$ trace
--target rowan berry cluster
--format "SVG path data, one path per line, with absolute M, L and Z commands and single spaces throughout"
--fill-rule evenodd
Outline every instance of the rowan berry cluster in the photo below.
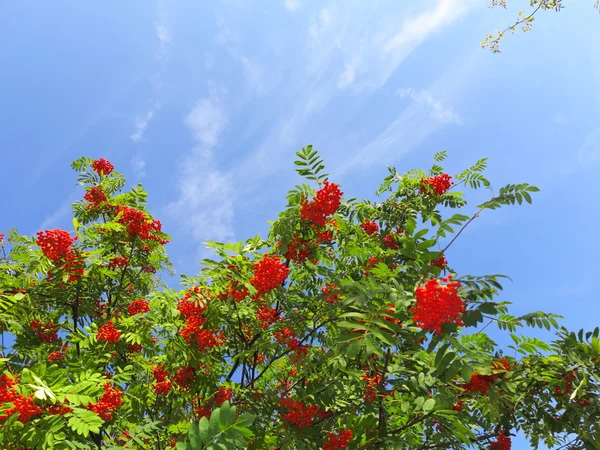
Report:
M 280 261 L 279 257 L 275 256 L 265 255 L 262 259 L 254 263 L 253 266 L 254 275 L 250 282 L 253 287 L 257 289 L 257 296 L 261 296 L 273 290 L 282 284 L 289 274 L 289 269 Z
M 363 393 L 363 399 L 366 403 L 370 403 L 374 401 L 377 397 L 379 386 L 382 380 L 381 375 L 370 376 L 366 374 L 363 374 L 362 379 L 366 380 L 367 383 Z
M 192 293 L 200 296 L 206 301 L 206 294 L 198 287 L 188 290 L 178 303 L 177 308 L 184 317 L 186 321 L 183 328 L 179 332 L 188 345 L 197 345 L 198 351 L 201 351 L 222 345 L 223 341 L 222 333 L 217 333 L 215 330 L 204 327 L 208 320 L 202 315 L 206 310 L 206 305 L 197 300 L 192 300 Z
M 303 402 L 294 400 L 287 398 L 281 398 L 279 402 L 280 407 L 287 409 L 287 413 L 283 414 L 283 420 L 298 427 L 307 427 L 311 426 L 313 421 L 318 415 L 320 411 L 318 405 L 308 405 Z
M 383 239 L 383 242 L 385 246 L 391 249 L 396 250 L 400 247 L 397 241 L 397 238 L 402 231 L 398 230 L 400 231 L 388 233 Z
M 436 332 L 438 335 L 442 334 L 442 325 L 445 323 L 453 323 L 459 325 L 464 325 L 460 317 L 465 310 L 465 303 L 459 296 L 457 290 L 460 286 L 460 282 L 449 282 L 445 285 L 440 283 L 437 279 L 430 279 L 425 285 L 417 288 L 415 294 L 417 300 L 415 305 L 411 310 L 414 314 L 414 322 L 422 329 Z M 442 279 L 446 282 L 450 277 Z
M 511 448 L 511 439 L 508 435 L 507 437 L 504 430 L 502 430 L 498 436 L 496 442 L 491 442 L 490 445 L 489 449 L 492 450 L 510 450 Z
M 345 449 L 348 445 L 352 437 L 352 430 L 348 429 L 341 429 L 338 434 L 332 433 L 328 433 L 326 439 L 323 444 L 323 450 L 332 450 Z
M 495 373 L 489 375 L 477 374 L 473 374 L 470 381 L 462 386 L 466 391 L 475 392 L 479 392 L 481 395 L 486 396 L 492 382 L 499 378 L 504 373 L 511 369 L 510 363 L 506 358 L 502 358 L 491 363 L 491 368 Z
M 302 344 L 295 333 L 286 327 L 281 330 L 274 333 L 274 336 L 277 342 L 288 347 L 292 350 L 295 351 L 298 357 L 307 353 L 307 346 Z
M 179 367 L 174 376 L 174 380 L 177 385 L 184 390 L 188 390 L 190 386 L 195 380 L 195 369 L 189 366 Z
M 325 296 L 325 300 L 327 303 L 334 304 L 340 299 L 339 288 L 335 285 L 331 283 L 327 283 L 327 286 L 322 288 L 321 292 Z
M 101 326 L 98 330 L 96 337 L 98 340 L 107 342 L 112 343 L 116 343 L 119 341 L 121 333 L 118 329 L 115 328 L 112 321 L 108 321 L 107 323 Z
M 318 226 L 325 226 L 327 217 L 335 213 L 341 205 L 341 197 L 343 193 L 340 190 L 337 184 L 324 181 L 322 188 L 318 190 L 312 201 L 303 200 L 300 202 L 301 210 L 301 218 L 305 221 L 309 221 Z
M 149 302 L 143 299 L 137 299 L 129 304 L 128 307 L 129 314 L 132 316 L 143 313 L 149 312 L 150 311 Z
M 57 229 L 53 230 L 47 230 L 43 232 L 37 232 L 37 236 L 36 243 L 41 249 L 44 256 L 53 261 L 57 261 L 65 258 L 73 253 L 71 246 L 73 244 L 74 240 L 67 231 Z
M 442 174 L 434 177 L 424 178 L 422 181 L 421 193 L 428 193 L 430 188 L 438 195 L 442 195 L 447 192 L 454 183 L 450 181 L 452 177 L 447 174 Z
M 53 323 L 53 321 L 49 321 L 48 323 L 43 323 L 38 319 L 34 319 L 29 326 L 34 332 L 36 334 L 37 338 L 40 343 L 47 343 L 51 344 L 59 340 L 58 335 L 58 326 Z
M 87 408 L 99 415 L 101 419 L 108 421 L 112 420 L 115 411 L 122 406 L 122 391 L 118 388 L 114 387 L 108 382 L 106 382 L 103 387 L 105 392 L 99 400 L 95 403 L 90 403 Z
M 260 323 L 260 328 L 265 329 L 280 319 L 280 316 L 276 308 L 272 307 L 269 307 L 265 305 L 262 305 L 258 307 L 256 315 Z
M 99 186 L 94 186 L 85 193 L 83 198 L 89 202 L 89 207 L 98 208 L 102 203 L 107 201 L 106 195 Z
M 438 258 L 432 261 L 431 260 L 431 265 L 437 267 L 442 270 L 445 269 L 448 263 L 444 255 L 443 255 Z
M 116 205 L 116 210 L 118 219 L 118 223 L 126 225 L 126 229 L 129 235 L 138 237 L 143 240 L 149 240 L 158 242 L 163 245 L 167 244 L 169 241 L 161 237 L 159 233 L 162 233 L 162 223 L 158 220 L 152 220 L 146 213 L 135 208 L 124 205 Z
M 109 175 L 114 169 L 114 165 L 112 164 L 107 160 L 103 158 L 100 158 L 92 162 L 92 169 L 97 173 L 101 175 Z
M 377 223 L 373 221 L 367 221 L 360 224 L 360 228 L 368 235 L 373 235 L 379 231 L 379 227 Z
M 29 397 L 25 397 L 17 392 L 15 388 L 17 382 L 3 373 L 0 377 L 0 408 L 3 409 L 0 413 L 0 422 L 5 421 L 14 414 L 18 412 L 18 421 L 22 423 L 27 422 L 31 417 L 42 413 L 41 409 L 33 402 L 33 394 Z M 8 404 L 12 404 L 12 407 L 4 409 Z
M 45 409 L 46 412 L 51 415 L 58 415 L 62 416 L 73 411 L 73 408 L 70 407 L 62 404 L 56 403 L 58 404 L 54 404 L 46 406 Z

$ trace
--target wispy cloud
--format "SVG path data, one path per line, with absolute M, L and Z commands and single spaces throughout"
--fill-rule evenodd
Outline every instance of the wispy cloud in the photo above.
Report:
M 310 28 L 310 32 L 313 38 L 319 38 L 330 26 L 333 22 L 334 18 L 330 10 L 326 8 L 322 8 L 316 17 L 312 17 Z
M 155 114 L 160 108 L 160 104 L 156 103 L 145 115 L 140 117 L 136 117 L 135 122 L 135 130 L 130 136 L 131 140 L 136 143 L 141 141 L 148 125 L 153 118 Z
M 52 213 L 44 218 L 41 224 L 39 225 L 38 230 L 42 230 L 53 229 L 59 227 L 64 227 L 68 229 L 72 226 L 71 222 L 68 218 L 72 213 L 71 205 L 83 195 L 80 187 L 70 192 L 69 194 L 62 204 Z
M 139 181 L 144 178 L 146 174 L 145 170 L 146 166 L 146 161 L 142 155 L 138 153 L 131 160 L 131 164 L 134 174 Z
M 234 199 L 235 194 L 231 175 L 218 169 L 214 159 L 213 149 L 217 146 L 222 132 L 228 120 L 221 93 L 213 91 L 208 97 L 200 99 L 185 118 L 184 122 L 197 144 L 180 162 L 177 180 L 178 198 L 168 206 L 170 213 L 178 218 L 195 239 L 200 241 L 208 239 L 222 241 L 233 238 Z
M 296 10 L 300 7 L 301 3 L 300 0 L 284 0 L 284 4 L 287 10 L 292 11 L 292 12 Z
M 173 39 L 170 28 L 167 24 L 166 15 L 163 13 L 159 14 L 159 20 L 155 24 L 155 33 L 157 38 L 159 42 L 159 48 L 157 52 L 157 58 L 162 60 L 168 58 L 169 48 Z
M 440 122 L 445 123 L 453 123 L 461 126 L 464 122 L 463 118 L 457 113 L 455 112 L 453 108 L 444 104 L 439 100 L 434 98 L 430 91 L 426 90 L 416 90 L 412 88 L 403 88 L 396 91 L 401 98 L 409 98 L 416 102 L 421 103 L 429 108 L 431 112 L 431 117 Z
M 360 58 L 358 55 L 354 55 L 350 61 L 346 63 L 344 72 L 341 75 L 339 79 L 337 84 L 338 88 L 343 89 L 351 85 L 354 81 L 357 67 L 360 63 Z
M 594 131 L 588 134 L 584 143 L 581 147 L 578 152 L 578 159 L 580 163 L 585 164 L 596 162 L 600 162 L 600 127 Z

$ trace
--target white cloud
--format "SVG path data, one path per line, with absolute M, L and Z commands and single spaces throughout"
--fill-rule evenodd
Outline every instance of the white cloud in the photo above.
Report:
M 147 127 L 149 123 L 153 118 L 155 114 L 160 108 L 160 104 L 156 103 L 143 117 L 136 117 L 135 122 L 135 130 L 130 136 L 131 140 L 136 143 L 141 141 Z
M 354 81 L 357 67 L 360 63 L 360 56 L 354 55 L 350 62 L 346 63 L 344 72 L 341 75 L 339 79 L 337 84 L 338 88 L 343 89 L 351 85 Z
M 284 4 L 287 10 L 292 11 L 292 12 L 296 10 L 300 7 L 301 3 L 300 0 L 284 0 Z
M 225 111 L 222 106 L 220 99 L 213 92 L 212 96 L 199 100 L 184 120 L 185 125 L 190 129 L 195 139 L 207 147 L 212 147 L 216 145 L 220 136 L 221 132 L 227 121 L 227 117 Z
M 45 218 L 36 231 L 41 230 L 54 229 L 58 227 L 63 227 L 69 230 L 72 226 L 72 222 L 68 218 L 72 213 L 71 205 L 76 201 L 80 199 L 83 195 L 81 188 L 77 188 L 69 193 L 65 202 L 52 213 Z
M 179 194 L 178 199 L 168 206 L 170 213 L 179 219 L 196 240 L 213 240 L 224 241 L 233 238 L 234 199 L 235 195 L 231 174 L 223 172 L 218 169 L 214 160 L 213 149 L 218 143 L 222 132 L 228 120 L 221 96 L 213 91 L 209 96 L 198 101 L 184 120 L 197 144 L 180 162 L 177 183 Z
M 146 173 L 145 172 L 146 162 L 142 155 L 138 153 L 131 160 L 132 169 L 137 179 L 139 180 L 145 177 Z
M 318 38 L 329 28 L 333 21 L 333 16 L 329 9 L 324 8 L 319 11 L 318 17 L 312 19 L 311 21 L 310 32 L 313 38 Z
M 168 55 L 168 48 L 172 41 L 172 35 L 169 29 L 165 23 L 155 23 L 155 32 L 160 44 L 157 56 L 160 59 L 165 59 Z
M 578 159 L 580 163 L 584 164 L 589 163 L 596 162 L 600 161 L 600 128 L 588 134 L 586 140 L 578 152 Z
M 416 102 L 424 104 L 430 109 L 432 118 L 442 123 L 453 123 L 459 125 L 465 123 L 461 116 L 454 111 L 452 107 L 444 105 L 441 101 L 434 98 L 430 91 L 426 90 L 422 90 L 418 91 L 412 88 L 405 88 L 397 90 L 397 92 L 403 99 L 407 97 Z
M 438 0 L 435 7 L 415 17 L 405 20 L 401 30 L 388 41 L 383 48 L 384 52 L 391 52 L 399 50 L 403 50 L 406 46 L 412 46 L 420 43 L 428 37 L 428 36 L 442 27 L 448 25 L 464 14 L 468 7 L 468 1 L 462 0 Z

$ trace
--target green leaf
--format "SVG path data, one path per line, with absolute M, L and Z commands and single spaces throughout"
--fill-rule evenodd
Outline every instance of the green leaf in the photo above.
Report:
M 436 401 L 435 403 L 435 399 L 431 398 L 427 400 L 426 400 L 424 404 L 423 405 L 423 411 L 426 412 L 430 411 L 434 408 Z
M 200 449 L 201 448 L 201 444 L 202 442 L 200 438 L 198 427 L 195 423 L 192 423 L 189 428 L 188 433 L 188 437 L 190 441 L 191 446 L 196 449 Z
M 210 426 L 209 421 L 206 417 L 202 417 L 199 422 L 198 425 L 199 438 L 203 444 L 208 444 L 210 441 L 211 436 L 210 435 Z

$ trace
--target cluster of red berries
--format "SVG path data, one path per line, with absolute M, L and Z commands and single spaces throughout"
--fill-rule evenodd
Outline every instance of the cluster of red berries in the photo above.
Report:
M 128 307 L 129 314 L 132 316 L 139 314 L 148 312 L 150 311 L 149 302 L 143 299 L 137 299 L 129 304 Z
M 280 315 L 276 308 L 272 307 L 269 307 L 265 305 L 262 305 L 258 307 L 256 315 L 260 323 L 260 328 L 265 329 L 280 319 Z
M 348 429 L 341 429 L 338 434 L 332 433 L 328 433 L 326 439 L 323 444 L 323 450 L 334 450 L 345 449 L 348 445 L 352 437 L 352 430 Z
M 294 261 L 298 263 L 302 263 L 310 256 L 314 249 L 314 244 L 310 241 L 304 241 L 299 235 L 295 235 L 290 241 L 286 252 L 284 256 L 288 260 Z
M 118 223 L 125 225 L 128 233 L 133 236 L 137 236 L 143 240 L 150 240 L 158 242 L 164 246 L 169 241 L 161 237 L 158 233 L 162 233 L 162 225 L 160 221 L 150 219 L 146 213 L 135 208 L 123 205 L 117 205 L 116 210 L 118 217 Z
M 295 351 L 298 357 L 307 353 L 307 346 L 302 344 L 295 333 L 286 327 L 281 330 L 274 333 L 274 336 L 277 342 L 288 347 L 294 351 Z
M 430 187 L 438 195 L 442 195 L 447 192 L 454 183 L 450 181 L 452 177 L 447 174 L 442 174 L 434 177 L 424 178 L 422 181 L 421 193 L 428 193 Z
M 36 243 L 41 249 L 44 256 L 53 261 L 57 261 L 66 257 L 73 253 L 71 246 L 73 244 L 74 240 L 67 231 L 57 229 L 53 230 L 47 230 L 43 232 L 37 232 L 37 236 Z
M 84 199 L 89 202 L 88 208 L 89 207 L 97 208 L 101 204 L 107 201 L 106 195 L 99 186 L 95 186 L 90 189 L 84 194 Z
M 445 269 L 448 263 L 444 255 L 443 255 L 438 258 L 432 261 L 431 260 L 431 265 L 437 267 L 442 270 Z
M 491 442 L 490 445 L 489 449 L 492 450 L 510 450 L 511 448 L 511 439 L 508 435 L 507 437 L 504 430 L 502 430 L 498 436 L 496 442 Z
M 112 164 L 107 160 L 103 158 L 100 158 L 92 162 L 92 169 L 97 173 L 101 175 L 109 175 L 114 169 L 114 165 Z
M 107 323 L 101 326 L 98 330 L 96 337 L 98 340 L 112 343 L 116 343 L 119 341 L 121 333 L 119 330 L 114 327 L 112 321 L 108 321 Z
M 36 334 L 37 338 L 40 343 L 53 343 L 59 340 L 58 335 L 58 326 L 53 323 L 53 321 L 49 321 L 48 323 L 43 323 L 38 319 L 34 319 L 29 326 L 34 332 Z
M 370 258 L 369 256 L 367 263 L 363 268 L 364 275 L 368 278 L 370 274 L 369 271 L 376 267 L 379 262 L 379 261 L 376 257 L 372 256 Z
M 325 296 L 325 300 L 327 303 L 334 304 L 340 299 L 339 288 L 335 285 L 331 283 L 327 283 L 326 287 L 323 287 L 321 291 L 324 296 Z
M 566 395 L 572 391 L 572 384 L 576 379 L 576 375 L 575 371 L 571 371 L 565 375 L 562 380 L 565 384 L 564 390 L 559 386 L 554 386 L 554 391 L 557 395 L 562 396 Z M 582 400 L 575 398 L 573 400 L 579 405 L 585 407 L 590 405 L 589 400 Z
M 322 188 L 318 190 L 312 201 L 303 200 L 300 202 L 301 210 L 301 218 L 305 221 L 309 221 L 318 226 L 325 226 L 327 217 L 335 213 L 341 205 L 341 197 L 343 193 L 339 190 L 339 185 L 325 181 Z
M 310 427 L 315 417 L 317 417 L 320 411 L 318 405 L 308 405 L 303 402 L 294 400 L 287 398 L 281 398 L 279 402 L 279 406 L 288 410 L 286 414 L 283 415 L 283 420 L 298 427 Z
M 104 384 L 104 393 L 97 403 L 90 403 L 87 408 L 100 416 L 100 418 L 106 421 L 112 420 L 115 411 L 122 406 L 122 392 L 119 388 L 114 387 L 108 382 Z
M 68 345 L 62 345 L 60 350 L 54 351 L 49 354 L 48 359 L 51 362 L 56 363 L 62 361 L 66 357 L 66 353 L 65 352 L 71 347 Z
M 143 349 L 143 348 L 141 344 L 129 344 L 128 348 L 128 352 L 131 353 L 141 353 Z
M 0 233 L 0 245 L 1 247 L 4 243 L 4 241 L 5 235 L 3 233 Z
M 370 376 L 365 373 L 362 377 L 367 383 L 364 390 L 363 395 L 363 399 L 366 403 L 370 403 L 374 401 L 377 397 L 379 386 L 382 380 L 381 375 Z
M 218 387 L 220 388 L 217 388 L 216 392 L 212 398 L 212 402 L 217 406 L 221 406 L 225 401 L 230 401 L 232 397 L 233 392 L 231 388 Z
M 385 246 L 391 249 L 396 250 L 400 247 L 397 241 L 397 237 L 402 233 L 402 230 L 397 230 L 399 231 L 389 233 L 383 238 L 383 242 Z
M 156 365 L 152 370 L 153 376 L 155 381 L 152 386 L 154 391 L 157 395 L 166 395 L 171 389 L 172 384 L 170 380 L 167 379 L 169 375 L 167 370 L 161 365 Z
M 368 235 L 373 235 L 379 231 L 379 227 L 377 223 L 373 221 L 367 221 L 360 224 L 360 228 Z
M 206 299 L 205 293 L 198 287 L 194 287 L 186 292 L 186 293 L 179 301 L 177 307 L 186 320 L 184 327 L 179 333 L 184 339 L 188 345 L 196 344 L 199 352 L 217 346 L 222 345 L 223 341 L 222 333 L 217 333 L 215 330 L 203 328 L 207 321 L 203 314 L 206 309 L 206 304 L 191 298 L 193 294 L 198 295 Z
M 73 408 L 70 407 L 63 404 L 58 403 L 56 404 L 49 405 L 45 407 L 46 412 L 51 415 L 58 415 L 62 416 L 73 411 Z
M 180 386 L 184 390 L 188 390 L 190 385 L 195 381 L 195 369 L 189 366 L 179 367 L 174 376 L 174 380 L 176 384 Z
M 430 279 L 425 285 L 416 289 L 415 295 L 417 300 L 415 305 L 411 310 L 414 314 L 414 321 L 421 329 L 435 331 L 438 335 L 442 334 L 442 324 L 447 323 L 453 323 L 459 325 L 464 325 L 460 317 L 465 310 L 465 302 L 459 297 L 457 289 L 461 286 L 459 282 L 449 282 L 445 285 L 440 283 L 437 279 Z M 448 281 L 452 277 L 442 278 L 442 281 Z
M 239 302 L 245 299 L 249 295 L 249 291 L 246 287 L 238 285 L 237 283 L 233 283 L 228 285 L 225 292 L 216 297 L 222 300 L 225 300 L 231 296 L 234 301 Z
M 257 290 L 257 296 L 261 296 L 273 290 L 282 284 L 289 274 L 289 269 L 280 261 L 279 257 L 275 256 L 266 255 L 261 259 L 253 264 L 254 275 L 250 282 Z
M 71 247 L 75 239 L 72 238 L 68 232 L 59 229 L 37 232 L 36 244 L 41 248 L 43 254 L 49 259 L 58 264 L 62 264 L 66 273 L 68 274 L 68 282 L 78 281 L 84 273 L 84 261 Z M 50 281 L 52 278 L 52 272 L 47 273 Z
M 110 261 L 108 265 L 110 269 L 123 268 L 128 267 L 129 265 L 129 257 L 126 255 L 122 256 L 116 256 Z
M 470 381 L 462 386 L 466 391 L 475 392 L 479 392 L 481 395 L 486 396 L 492 382 L 499 378 L 504 373 L 511 369 L 510 363 L 505 357 L 491 363 L 492 370 L 496 372 L 490 375 L 477 374 L 473 374 Z
M 17 382 L 3 373 L 0 377 L 0 407 L 5 410 L 0 412 L 0 422 L 6 420 L 14 414 L 18 412 L 18 421 L 22 423 L 27 422 L 31 417 L 42 413 L 41 409 L 33 402 L 33 394 L 29 397 L 25 397 L 18 393 L 15 388 Z M 13 404 L 11 408 L 4 409 L 7 405 L 5 404 Z

